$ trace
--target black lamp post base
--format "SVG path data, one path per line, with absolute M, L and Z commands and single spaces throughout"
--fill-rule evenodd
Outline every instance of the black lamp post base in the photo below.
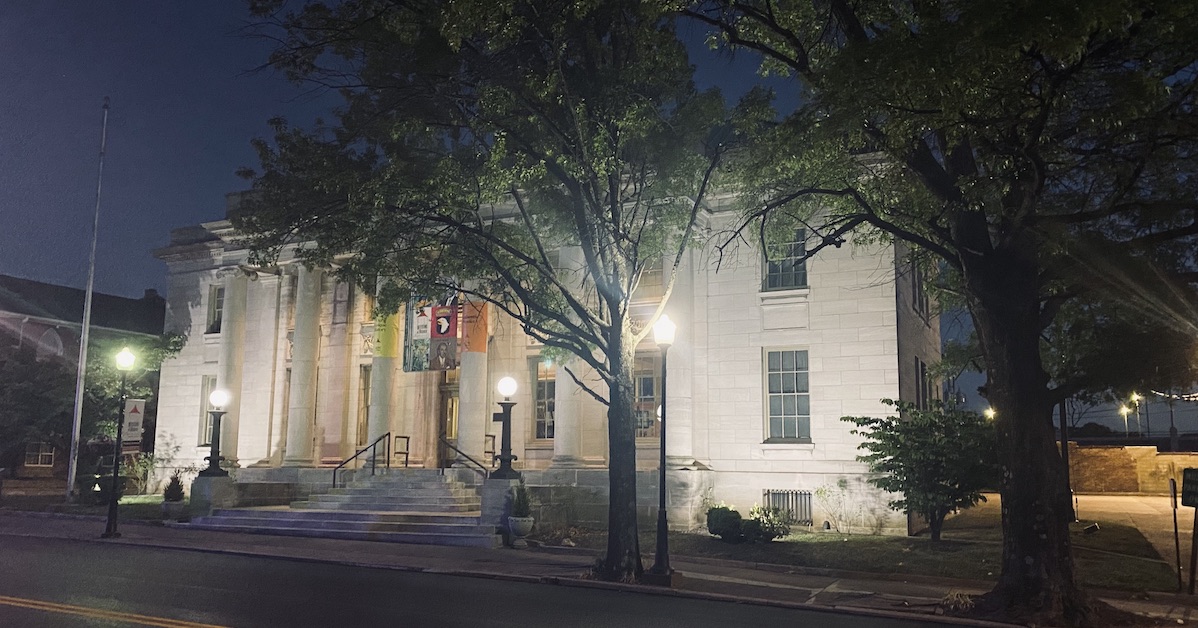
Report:
M 641 583 L 654 586 L 672 587 L 675 576 L 673 569 L 665 573 L 657 573 L 652 569 L 643 572 L 641 578 Z

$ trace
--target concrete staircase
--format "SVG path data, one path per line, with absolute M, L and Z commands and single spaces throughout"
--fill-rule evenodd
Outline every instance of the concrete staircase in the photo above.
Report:
M 436 470 L 414 469 L 392 469 L 389 474 L 370 476 L 341 488 L 330 488 L 328 492 L 311 495 L 308 500 L 293 502 L 289 506 L 216 509 L 211 516 L 194 518 L 188 526 L 193 528 L 267 534 L 425 544 L 497 548 L 502 542 L 494 526 L 482 525 L 480 499 L 476 489 L 442 475 Z

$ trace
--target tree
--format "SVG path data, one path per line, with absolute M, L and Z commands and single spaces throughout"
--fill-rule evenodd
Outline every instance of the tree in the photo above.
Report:
M 915 259 L 929 269 L 943 269 L 941 287 L 959 292 L 977 331 L 987 373 L 986 395 L 997 412 L 998 452 L 1003 471 L 1003 557 L 999 582 L 977 608 L 997 615 L 1040 623 L 1095 624 L 1101 621 L 1076 581 L 1068 534 L 1064 471 L 1050 428 L 1053 407 L 1082 386 L 1064 373 L 1054 380 L 1041 356 L 1043 335 L 1070 301 L 1118 291 L 1137 308 L 1141 322 L 1196 333 L 1193 321 L 1198 192 L 1198 125 L 1195 116 L 1197 5 L 1160 0 L 1042 0 L 951 2 L 706 0 L 684 9 L 686 15 L 714 28 L 716 45 L 762 55 L 764 71 L 790 76 L 802 87 L 802 105 L 778 124 L 762 123 L 759 146 L 743 160 L 742 198 L 753 198 L 744 225 L 803 220 L 812 236 L 808 255 L 848 240 L 901 240 L 915 245 Z
M 61 358 L 38 359 L 35 348 L 26 344 L 22 347 L 6 347 L 0 351 L 0 443 L 7 445 L 0 453 L 1 466 L 14 464 L 26 444 L 33 442 L 48 442 L 60 456 L 70 452 L 76 380 L 76 366 Z M 162 362 L 182 348 L 182 338 L 171 334 L 156 338 L 122 336 L 109 333 L 99 333 L 92 336 L 84 384 L 84 400 L 80 434 L 81 443 L 102 434 L 114 438 L 120 395 L 120 372 L 115 368 L 114 356 L 123 346 L 129 346 L 138 357 L 137 365 L 127 378 L 127 397 L 147 399 L 147 416 L 153 416 L 155 410 L 158 372 Z
M 685 250 L 694 241 L 702 203 L 721 160 L 725 111 L 718 92 L 697 92 L 683 46 L 660 10 L 647 3 L 624 0 L 601 3 L 509 0 L 504 2 L 363 0 L 354 2 L 307 2 L 293 11 L 274 1 L 253 3 L 261 31 L 278 43 L 268 63 L 299 83 L 340 89 L 345 101 L 334 123 L 303 132 L 278 119 L 273 142 L 257 141 L 262 172 L 246 172 L 259 196 L 233 222 L 249 239 L 256 260 L 270 264 L 289 246 L 305 264 L 339 265 L 341 275 L 365 285 L 382 280 L 378 312 L 391 313 L 413 296 L 460 294 L 489 303 L 521 323 L 525 332 L 554 350 L 574 356 L 604 384 L 594 389 L 578 368 L 570 376 L 608 409 L 610 499 L 608 546 L 598 574 L 607 579 L 637 578 L 642 571 L 636 521 L 632 354 L 666 304 Z M 645 269 L 663 266 L 665 297 L 646 320 L 634 320 L 628 305 Z
M 981 491 L 995 479 L 994 442 L 994 427 L 975 412 L 950 407 L 935 399 L 928 410 L 920 409 L 914 403 L 884 399 L 883 403 L 893 406 L 901 415 L 883 418 L 869 417 L 842 417 L 860 428 L 852 431 L 866 439 L 860 448 L 870 452 L 857 458 L 869 464 L 871 472 L 883 474 L 868 481 L 881 489 L 903 496 L 888 503 L 891 508 L 900 512 L 917 514 L 928 522 L 932 541 L 940 541 L 943 519 L 951 512 L 970 507 L 985 499 Z

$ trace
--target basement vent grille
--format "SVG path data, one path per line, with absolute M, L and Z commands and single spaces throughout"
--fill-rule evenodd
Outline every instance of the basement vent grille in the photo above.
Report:
M 763 504 L 781 510 L 787 523 L 798 525 L 813 526 L 812 502 L 812 495 L 811 491 L 789 490 L 775 490 L 765 489 L 763 493 Z

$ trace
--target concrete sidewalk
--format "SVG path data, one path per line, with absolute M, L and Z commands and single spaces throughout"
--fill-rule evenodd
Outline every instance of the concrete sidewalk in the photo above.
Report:
M 819 608 L 878 615 L 923 616 L 928 623 L 998 627 L 995 623 L 943 618 L 935 614 L 938 603 L 951 593 L 977 594 L 989 589 L 988 583 L 955 581 L 938 578 L 847 573 L 691 557 L 675 556 L 671 562 L 677 573 L 674 588 L 604 583 L 584 578 L 596 555 L 593 551 L 565 548 L 500 549 L 496 550 L 247 534 L 187 529 L 185 525 L 122 524 L 120 539 L 99 540 L 104 525 L 101 517 L 0 511 L 0 535 L 47 537 L 97 543 L 111 543 L 333 563 L 565 585 L 623 589 L 651 593 L 799 607 Z M 1116 606 L 1134 612 L 1198 625 L 1198 611 L 1189 597 L 1154 593 L 1144 596 L 1123 592 L 1095 592 Z

